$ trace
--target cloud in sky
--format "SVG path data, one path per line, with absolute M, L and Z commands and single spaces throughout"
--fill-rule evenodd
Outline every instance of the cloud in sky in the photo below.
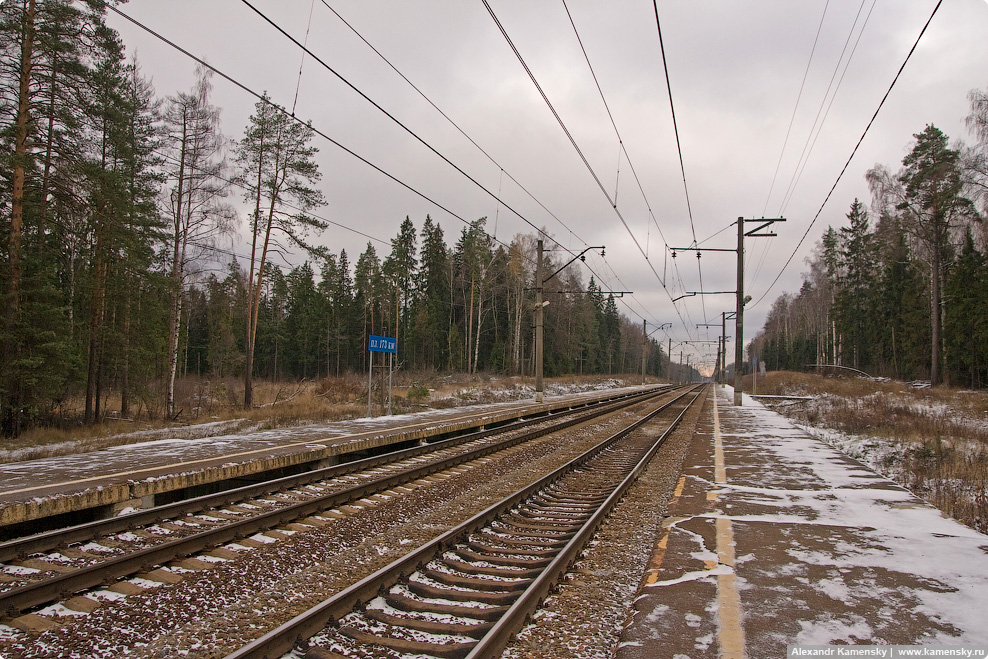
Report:
M 587 259 L 609 289 L 635 291 L 623 313 L 656 324 L 671 321 L 673 340 L 714 337 L 719 332 L 694 327 L 734 308 L 732 296 L 697 296 L 672 304 L 669 298 L 702 289 L 715 291 L 735 289 L 734 255 L 705 252 L 699 271 L 693 253 L 671 261 L 665 246 L 690 246 L 694 235 L 708 247 L 734 247 L 736 217 L 786 216 L 777 238 L 754 240 L 747 251 L 746 291 L 760 299 L 802 237 L 936 4 L 936 0 L 711 0 L 658 3 L 693 220 L 691 227 L 673 127 L 653 4 L 639 0 L 544 2 L 489 0 L 492 8 L 635 235 L 631 237 L 526 74 L 482 2 L 315 0 L 250 0 L 253 5 L 458 166 L 536 226 L 543 226 L 566 248 L 606 244 L 606 262 L 593 255 Z M 291 108 L 298 88 L 296 115 L 467 220 L 488 216 L 488 228 L 504 241 L 531 228 L 307 56 L 241 0 L 130 0 L 121 10 L 256 91 L 268 91 L 275 102 Z M 988 6 L 978 0 L 944 1 L 839 186 L 776 286 L 746 316 L 746 337 L 758 331 L 775 296 L 798 289 L 804 260 L 828 225 L 840 226 L 853 198 L 869 199 L 863 173 L 878 162 L 897 169 L 914 135 L 932 122 L 954 139 L 966 138 L 967 92 L 988 85 Z M 459 235 L 462 223 L 318 137 L 326 207 L 319 214 L 388 242 L 408 214 L 419 228 L 428 213 L 443 226 L 449 244 Z M 190 88 L 195 64 L 189 59 L 117 16 L 110 17 L 162 96 Z M 223 108 L 223 132 L 239 140 L 255 100 L 226 81 L 214 79 L 214 103 Z M 330 5 L 490 155 L 480 152 L 328 9 Z M 367 238 L 332 227 L 318 241 L 357 259 Z M 566 13 L 568 6 L 645 196 L 626 160 Z M 827 119 L 814 139 L 810 132 L 818 112 Z M 813 147 L 800 170 L 801 154 L 808 143 Z M 652 268 L 668 283 L 665 291 Z

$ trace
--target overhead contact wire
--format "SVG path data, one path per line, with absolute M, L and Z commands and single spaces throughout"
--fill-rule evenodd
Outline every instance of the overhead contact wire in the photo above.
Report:
M 826 205 L 847 169 L 899 78 L 937 12 L 942 4 L 943 0 L 939 0 L 919 34 L 870 120 L 830 190 L 795 248 L 778 274 L 765 292 L 752 306 L 759 304 L 769 293 L 781 277 L 790 264 Z
M 551 217 L 585 246 L 589 246 L 587 242 L 576 233 L 512 175 L 435 103 L 382 53 L 372 44 L 325 0 L 320 0 L 325 7 L 330 11 L 380 58 L 465 138 L 479 150 L 494 165 L 534 201 Z
M 766 200 L 762 215 L 764 216 L 767 211 L 768 206 L 777 178 L 788 142 L 805 85 L 822 29 L 829 4 L 829 0 L 827 0 L 818 27 L 813 44 L 800 87 L 779 158 Z
M 665 78 L 676 142 L 690 224 L 694 246 L 697 242 L 695 228 L 685 171 L 685 167 L 673 98 L 667 60 L 657 4 L 657 0 L 653 0 L 653 6 L 660 47 Z M 697 265 L 701 291 L 702 289 L 702 272 L 700 262 L 698 258 Z M 702 295 L 700 301 L 705 323 L 706 317 L 705 302 Z
M 779 216 L 783 213 L 790 201 L 809 159 L 829 112 L 829 105 L 824 113 L 824 106 L 833 87 L 835 92 L 831 98 L 831 104 L 836 96 L 843 79 L 843 74 L 834 89 L 834 83 L 842 61 L 859 20 L 866 0 L 861 0 L 858 11 L 835 67 L 817 112 L 803 148 L 795 170 L 780 207 Z M 857 46 L 857 41 L 846 64 L 849 65 Z M 864 26 L 862 26 L 862 30 L 859 34 L 859 39 L 863 32 Z M 816 137 L 813 136 L 816 130 Z
M 636 246 L 645 259 L 653 273 L 665 289 L 667 284 L 661 278 L 620 212 L 617 208 L 606 189 L 558 113 L 508 34 L 487 1 L 483 0 L 484 5 L 508 44 L 533 83 L 554 117 L 574 148 L 623 225 Z
M 822 132 L 823 125 L 824 125 L 841 86 L 849 66 L 853 58 L 865 29 L 876 4 L 877 0 L 873 0 L 871 8 L 862 25 L 842 72 L 825 111 L 823 109 L 823 103 L 826 102 L 826 95 L 821 103 L 821 107 L 818 111 L 818 117 L 823 113 L 819 126 L 809 145 L 808 150 L 796 177 L 792 185 L 792 189 L 784 199 L 782 208 L 780 210 L 779 215 L 783 214 L 785 209 L 791 201 L 797 185 L 805 169 L 809 159 Z M 841 58 L 843 58 L 843 53 L 846 49 L 851 37 L 858 18 L 866 0 L 863 0 L 854 24 L 842 51 Z M 837 71 L 840 67 L 840 61 L 839 59 L 831 80 L 831 86 L 833 83 L 833 79 L 836 75 Z M 830 88 L 828 85 L 828 93 Z
M 220 70 L 148 27 L 124 13 L 112 5 L 107 5 L 108 9 L 145 31 L 242 90 L 253 97 L 300 124 L 308 126 L 312 131 L 332 144 L 394 182 L 463 223 L 469 226 L 470 222 L 453 211 L 352 150 L 325 133 L 296 117 L 292 116 L 287 110 Z
M 678 153 L 691 227 L 693 242 L 696 245 L 696 236 L 693 216 L 690 202 L 680 138 L 674 105 L 667 63 L 657 5 L 657 0 L 653 0 L 653 4 L 662 57 L 666 83 Z
M 665 282 L 659 274 L 614 202 L 572 135 L 541 86 L 495 13 L 487 0 L 483 0 L 483 4 L 521 65 L 527 74 L 573 147 L 626 230 L 656 278 L 660 283 L 671 301 L 673 301 Z M 678 307 L 673 303 L 674 308 L 688 334 L 689 328 Z
M 247 0 L 240 0 L 244 4 L 298 47 L 305 51 L 312 58 L 346 85 L 437 156 L 444 161 L 472 183 L 494 199 L 498 201 L 497 195 L 491 191 L 431 145 L 397 118 L 358 88 L 286 31 L 262 12 L 255 7 Z M 504 207 L 513 213 L 542 236 L 548 236 L 544 231 L 502 200 L 499 200 Z

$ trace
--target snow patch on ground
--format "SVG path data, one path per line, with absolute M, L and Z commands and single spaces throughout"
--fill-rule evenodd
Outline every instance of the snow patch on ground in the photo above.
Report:
M 916 603 L 912 610 L 949 627 L 954 632 L 930 631 L 931 643 L 985 642 L 984 613 L 988 606 L 988 574 L 985 570 L 988 536 L 943 515 L 939 510 L 874 472 L 847 463 L 834 449 L 814 441 L 814 437 L 794 428 L 791 421 L 746 396 L 742 408 L 734 412 L 750 419 L 751 433 L 735 435 L 757 441 L 760 451 L 773 455 L 771 462 L 791 466 L 792 471 L 806 472 L 806 479 L 828 485 L 826 489 L 778 490 L 769 483 L 764 487 L 726 485 L 725 497 L 758 505 L 760 513 L 730 516 L 735 523 L 756 522 L 783 524 L 816 525 L 848 529 L 852 535 L 825 548 L 800 547 L 787 550 L 794 563 L 830 568 L 831 576 L 814 585 L 835 600 L 853 605 L 856 598 L 884 599 L 887 594 L 901 599 L 905 591 Z M 826 615 L 803 621 L 797 644 L 866 643 L 875 636 L 873 628 L 864 620 L 848 615 Z M 836 575 L 847 569 L 862 569 L 874 574 L 900 574 L 904 580 L 895 593 L 886 592 L 884 586 L 855 581 L 852 587 Z M 836 444 L 864 447 L 874 440 L 842 438 L 840 433 L 826 431 Z M 875 456 L 878 451 L 860 448 L 862 456 Z M 819 429 L 809 429 L 819 437 Z

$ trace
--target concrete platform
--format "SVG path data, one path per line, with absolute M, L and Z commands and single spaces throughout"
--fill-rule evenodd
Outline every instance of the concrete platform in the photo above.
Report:
M 616 656 L 620 659 L 727 657 L 771 658 L 787 656 L 787 645 L 988 645 L 988 537 L 954 521 L 902 488 L 811 436 L 745 395 L 742 408 L 732 407 L 733 390 L 717 387 L 707 406 L 649 566 Z
M 344 455 L 397 443 L 431 438 L 450 432 L 474 429 L 515 418 L 563 410 L 589 402 L 641 390 L 640 386 L 546 397 L 544 404 L 524 401 L 468 406 L 409 414 L 194 439 L 165 439 L 115 447 L 87 453 L 4 464 L 0 464 L 0 527 L 87 509 L 98 509 L 103 517 L 129 507 L 139 508 L 154 505 L 154 495 L 231 479 L 244 479 L 260 473 L 312 463 L 316 466 L 329 466 Z

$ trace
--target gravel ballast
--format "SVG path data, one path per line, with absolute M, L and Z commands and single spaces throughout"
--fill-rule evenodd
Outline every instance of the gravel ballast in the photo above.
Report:
M 38 633 L 0 634 L 0 657 L 86 657 L 220 657 L 328 597 L 586 450 L 626 420 L 630 413 L 623 411 L 603 422 L 582 425 L 455 468 L 463 473 L 433 477 L 334 514 L 328 513 L 315 525 L 283 529 L 266 537 L 226 546 L 235 553 L 211 561 L 209 570 L 179 571 L 183 579 L 180 584 L 158 586 L 124 598 L 100 598 L 102 606 L 88 614 L 59 617 L 60 628 Z M 699 410 L 691 412 L 612 514 L 559 592 L 548 600 L 547 607 L 505 653 L 511 657 L 608 657 L 647 561 Z

